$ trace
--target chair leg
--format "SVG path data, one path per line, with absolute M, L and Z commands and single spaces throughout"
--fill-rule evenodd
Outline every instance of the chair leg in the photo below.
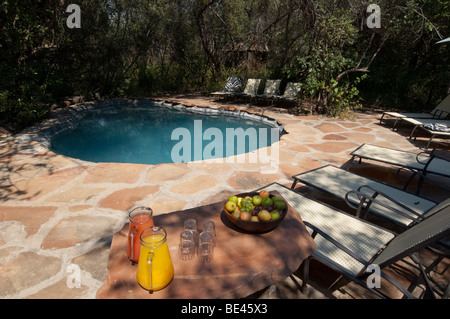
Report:
M 393 131 L 397 131 L 398 133 L 399 129 L 399 121 L 400 123 L 401 119 L 397 118 L 394 123 L 392 129 Z
M 291 186 L 291 190 L 295 190 L 294 189 L 298 181 L 294 179 L 294 180 Z
M 419 179 L 417 188 L 416 195 L 419 195 L 424 181 L 424 177 L 425 179 L 424 175 L 421 174 Z
M 425 282 L 426 290 L 425 295 L 432 299 L 436 299 L 431 283 L 425 271 L 424 267 L 421 262 L 418 253 L 414 253 L 410 255 L 411 259 L 417 264 L 420 270 L 421 275 Z
M 301 291 L 303 294 L 307 294 L 308 289 L 307 288 L 307 282 L 309 278 L 309 266 L 311 257 L 308 257 L 303 263 L 303 271 Z
M 406 182 L 403 188 L 404 192 L 408 187 L 409 185 L 417 174 L 417 172 L 412 172 L 412 174 L 408 180 Z M 397 176 L 398 174 L 399 179 L 401 179 L 400 176 L 400 172 L 402 169 L 401 167 L 398 171 Z
M 437 134 L 432 134 L 432 135 L 427 143 L 426 147 L 425 148 L 426 150 L 429 149 L 431 143 L 433 139 L 436 135 Z
M 339 282 L 344 279 L 344 276 L 343 275 L 339 275 L 339 276 L 327 289 L 331 291 L 332 290 L 333 290 L 335 286 L 337 286 Z
M 346 170 L 349 171 L 350 167 L 350 166 L 353 162 L 354 161 L 356 156 L 354 154 L 351 159 L 347 162 L 346 166 Z M 362 158 L 360 156 L 358 163 L 358 164 L 362 164 L 361 163 Z
M 409 139 L 412 139 L 414 135 L 414 134 L 419 126 L 417 125 L 416 125 L 411 132 Z M 416 140 L 417 136 L 415 136 L 414 140 Z
M 449 299 L 450 297 L 450 282 L 447 286 L 447 287 L 442 297 L 442 299 Z

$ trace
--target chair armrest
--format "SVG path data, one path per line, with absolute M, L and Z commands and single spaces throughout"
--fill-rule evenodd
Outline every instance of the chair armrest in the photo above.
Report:
M 367 185 L 363 185 L 358 188 L 358 190 L 353 190 L 346 193 L 345 198 L 346 203 L 357 210 L 357 217 L 361 217 L 362 210 L 364 209 L 366 215 L 369 210 L 371 205 L 374 203 L 384 207 L 402 216 L 410 219 L 415 222 L 419 222 L 423 219 L 421 215 L 402 203 L 399 202 L 390 196 L 378 190 L 371 186 Z M 417 217 L 416 218 L 409 215 L 404 212 L 397 209 L 378 199 L 379 195 L 380 196 L 395 204 L 399 206 L 413 215 Z M 349 199 L 349 194 L 354 194 L 359 198 L 359 203 L 356 207 Z M 369 189 L 374 193 L 371 195 L 360 191 L 365 188 Z
M 416 161 L 419 163 L 424 165 L 425 166 L 424 170 L 426 170 L 426 168 L 434 158 L 435 157 L 434 153 L 435 149 L 434 149 L 430 152 L 421 152 L 416 155 Z M 429 155 L 428 159 L 424 162 L 420 161 L 419 157 L 422 155 Z
M 338 248 L 346 253 L 356 260 L 364 265 L 364 268 L 366 268 L 372 264 L 370 262 L 363 259 L 358 255 L 341 244 L 336 240 L 316 226 L 306 221 L 303 221 L 305 225 L 313 230 L 313 232 L 311 236 L 314 240 L 318 233 L 319 234 Z M 403 293 L 407 297 L 410 299 L 418 299 L 412 295 L 409 291 L 398 282 L 387 274 L 380 270 L 380 276 L 388 281 Z M 353 278 L 356 280 L 366 288 L 372 291 L 385 297 L 385 295 L 380 292 L 376 291 L 368 286 L 359 278 Z

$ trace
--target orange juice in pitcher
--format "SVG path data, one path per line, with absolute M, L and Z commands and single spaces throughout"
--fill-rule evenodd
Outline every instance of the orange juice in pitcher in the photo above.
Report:
M 164 228 L 160 227 L 151 227 L 146 229 L 142 232 L 140 237 L 141 241 L 141 248 L 137 272 L 137 279 L 140 286 L 147 290 L 152 291 L 163 289 L 165 287 L 170 283 L 174 275 L 174 270 L 167 243 L 167 234 Z

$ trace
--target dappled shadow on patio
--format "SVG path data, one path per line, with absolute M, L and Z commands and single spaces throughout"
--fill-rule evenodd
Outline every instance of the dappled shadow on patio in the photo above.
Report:
M 224 200 L 229 195 L 255 189 L 274 182 L 278 182 L 288 187 L 292 184 L 292 176 L 328 164 L 348 168 L 352 172 L 400 188 L 409 176 L 407 172 L 401 172 L 398 179 L 397 168 L 369 161 L 349 163 L 349 153 L 363 143 L 373 143 L 378 145 L 420 152 L 424 142 L 419 139 L 409 140 L 402 130 L 393 133 L 386 125 L 378 124 L 379 113 L 363 110 L 350 119 L 336 119 L 317 116 L 297 116 L 275 105 L 255 105 L 216 101 L 205 97 L 189 95 L 161 97 L 161 100 L 190 105 L 244 109 L 275 118 L 284 125 L 287 132 L 281 139 L 279 170 L 273 174 L 262 174 L 257 166 L 250 164 L 228 163 L 219 165 L 200 163 L 167 164 L 150 166 L 141 165 L 85 162 L 52 153 L 36 141 L 18 143 L 12 136 L 0 140 L 0 200 L 2 213 L 7 215 L 4 240 L 0 237 L 0 249 L 7 252 L 15 245 L 23 245 L 22 251 L 27 251 L 31 236 L 39 242 L 32 247 L 33 252 L 46 254 L 45 247 L 47 236 L 61 240 L 60 229 L 71 226 L 75 238 L 63 249 L 57 249 L 52 253 L 70 262 L 79 258 L 82 269 L 87 272 L 107 274 L 106 257 L 109 251 L 109 245 L 102 245 L 102 259 L 94 267 L 91 263 L 93 256 L 99 257 L 97 250 L 90 255 L 85 252 L 96 247 L 90 236 L 84 234 L 78 238 L 75 229 L 91 229 L 86 227 L 92 221 L 104 220 L 110 223 L 103 228 L 109 231 L 123 226 L 122 222 L 128 208 L 134 205 L 150 205 L 159 215 Z M 301 268 L 290 277 L 248 297 L 271 298 L 375 298 L 369 292 L 343 279 L 329 288 L 338 278 L 338 274 L 317 262 L 312 262 L 310 268 L 311 290 L 305 295 L 298 289 L 301 284 Z M 438 202 L 448 198 L 448 194 L 439 187 L 443 185 L 450 189 L 450 182 L 444 177 L 431 176 L 423 185 L 420 196 Z M 8 296 L 73 295 L 74 290 L 63 289 L 43 280 L 42 284 L 30 287 L 25 283 L 19 283 L 25 292 Z M 342 201 L 311 187 L 298 185 L 297 191 L 351 214 L 356 213 Z M 406 286 L 414 285 L 419 271 L 406 262 L 401 262 L 386 270 L 402 279 Z M 449 282 L 449 259 L 443 259 L 432 273 L 440 288 Z M 36 224 L 32 230 L 25 228 L 23 238 L 18 239 L 8 232 L 27 222 Z M 45 278 L 58 278 L 65 283 L 65 269 L 58 269 L 57 273 L 45 274 Z M 402 231 L 371 215 L 368 220 L 395 231 Z M 434 266 L 435 255 L 424 251 L 428 266 Z M 78 294 L 93 297 L 100 284 L 94 281 L 90 295 L 84 291 Z M 27 217 L 41 207 L 42 217 L 35 220 Z M 415 194 L 417 183 L 415 179 L 406 190 Z M 12 216 L 16 209 L 22 211 L 23 217 Z M 443 146 L 437 150 L 445 156 L 449 153 Z M 74 255 L 66 256 L 66 252 L 81 250 Z M 393 298 L 402 298 L 397 294 L 393 293 Z M 8 258 L 14 260 L 16 254 Z
M 55 154 L 34 141 L 19 143 L 14 138 L 6 138 L 0 141 L 0 189 L 2 190 L 0 194 L 0 202 L 4 202 L 18 200 L 23 201 L 34 200 L 58 187 L 66 180 L 77 175 L 84 169 L 82 164 L 78 161 Z M 65 167 L 70 167 L 77 168 L 73 172 L 61 171 Z

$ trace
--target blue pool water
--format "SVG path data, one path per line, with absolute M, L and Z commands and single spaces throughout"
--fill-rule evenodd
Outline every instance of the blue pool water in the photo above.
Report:
M 279 129 L 274 129 L 271 125 L 258 121 L 228 116 L 218 116 L 195 114 L 159 106 L 147 107 L 124 107 L 90 112 L 80 120 L 78 125 L 74 128 L 65 130 L 54 137 L 51 141 L 50 149 L 58 154 L 93 162 L 113 162 L 122 163 L 153 164 L 185 162 L 215 158 L 223 158 L 230 155 L 237 155 L 253 151 L 261 147 L 269 146 L 279 140 Z

